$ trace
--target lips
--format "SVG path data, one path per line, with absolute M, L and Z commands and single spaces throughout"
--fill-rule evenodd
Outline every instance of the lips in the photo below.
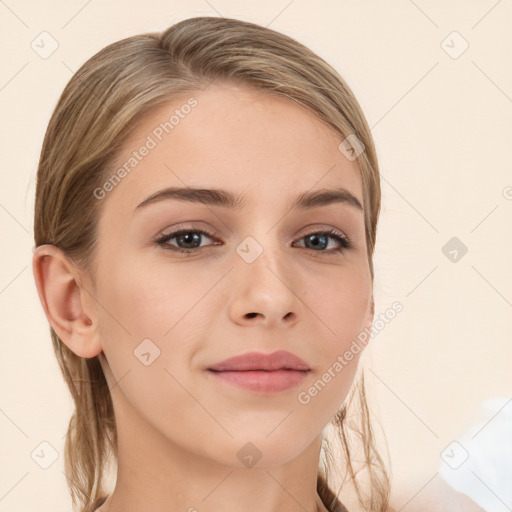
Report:
M 287 351 L 280 350 L 271 354 L 267 354 L 256 352 L 250 352 L 227 359 L 208 368 L 210 370 L 218 372 L 247 371 L 268 371 L 287 370 L 306 371 L 310 370 L 309 366 L 301 359 L 297 356 Z

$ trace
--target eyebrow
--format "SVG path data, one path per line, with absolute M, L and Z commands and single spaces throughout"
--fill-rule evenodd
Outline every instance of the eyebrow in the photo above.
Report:
M 186 187 L 187 188 L 171 187 L 156 192 L 149 196 L 136 207 L 134 211 L 149 205 L 165 200 L 176 200 L 202 204 L 212 206 L 218 206 L 225 207 L 236 210 L 242 210 L 246 204 L 244 195 L 236 195 L 228 191 L 220 189 L 209 189 Z M 309 209 L 339 203 L 347 204 L 363 211 L 363 206 L 357 197 L 347 190 L 342 188 L 334 188 L 303 192 L 291 204 L 290 209 Z

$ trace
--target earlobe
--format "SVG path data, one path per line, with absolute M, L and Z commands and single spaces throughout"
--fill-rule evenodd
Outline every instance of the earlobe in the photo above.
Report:
M 367 328 L 369 329 L 372 327 L 374 318 L 375 310 L 375 306 L 374 297 L 373 293 L 372 293 L 370 301 L 370 305 L 367 322 Z
M 89 294 L 78 279 L 80 272 L 69 260 L 61 250 L 53 245 L 45 244 L 34 249 L 33 262 L 33 273 L 39 297 L 48 321 L 59 337 L 74 353 L 81 357 L 88 358 L 93 357 L 101 353 L 102 349 L 97 330 L 97 325 L 94 321 L 95 310 L 93 301 L 89 300 Z

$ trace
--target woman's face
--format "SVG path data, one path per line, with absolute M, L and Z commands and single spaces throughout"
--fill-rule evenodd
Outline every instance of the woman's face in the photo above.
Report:
M 311 114 L 289 100 L 244 87 L 212 85 L 204 91 L 191 94 L 144 117 L 131 136 L 111 173 L 119 178 L 97 192 L 102 210 L 98 228 L 98 247 L 95 259 L 94 321 L 108 365 L 101 361 L 112 389 L 119 429 L 135 417 L 177 447 L 227 464 L 241 466 L 248 450 L 260 468 L 284 462 L 298 455 L 317 438 L 344 401 L 352 383 L 361 351 L 352 351 L 352 360 L 343 357 L 353 341 L 372 321 L 372 286 L 366 248 L 363 210 L 351 201 L 310 202 L 309 207 L 291 207 L 301 195 L 343 189 L 363 203 L 361 181 L 356 161 L 348 160 L 338 147 L 342 139 Z M 208 369 L 226 359 L 252 351 L 269 354 L 279 350 L 287 351 L 301 358 L 309 368 L 297 385 L 279 390 L 239 388 Z M 143 204 L 150 196 L 170 188 L 186 189 L 188 200 L 169 194 Z M 220 192 L 241 201 L 237 209 L 216 200 Z M 352 241 L 348 249 L 335 236 L 318 234 L 331 229 Z M 187 230 L 186 235 L 163 238 L 179 230 Z M 253 381 L 257 385 L 266 376 L 260 371 Z M 214 190 L 218 193 L 193 193 L 194 189 Z

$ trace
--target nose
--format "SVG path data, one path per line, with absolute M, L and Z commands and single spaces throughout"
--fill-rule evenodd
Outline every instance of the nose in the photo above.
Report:
M 242 257 L 235 260 L 235 267 L 232 272 L 232 277 L 235 283 L 229 307 L 231 317 L 234 322 L 240 325 L 253 325 L 258 324 L 265 327 L 276 327 L 280 324 L 290 326 L 297 322 L 301 305 L 297 292 L 297 279 L 282 253 L 276 249 L 272 250 L 268 249 L 263 251 L 254 261 L 250 262 Z

